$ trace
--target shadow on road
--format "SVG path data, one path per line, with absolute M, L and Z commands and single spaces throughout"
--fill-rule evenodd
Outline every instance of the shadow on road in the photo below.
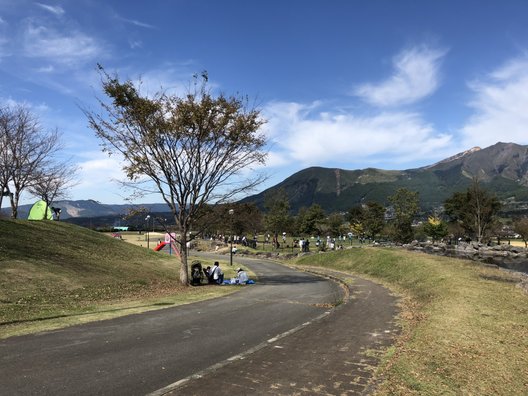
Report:
M 271 285 L 298 284 L 311 284 L 315 283 L 324 282 L 325 280 L 315 277 L 302 274 L 296 275 L 283 275 L 258 275 L 258 284 Z

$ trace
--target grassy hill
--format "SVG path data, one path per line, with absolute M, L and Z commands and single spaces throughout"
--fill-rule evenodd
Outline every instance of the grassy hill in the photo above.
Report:
M 145 249 L 78 226 L 61 222 L 10 220 L 0 220 L 0 337 L 17 333 L 17 328 L 23 327 L 27 330 L 33 323 L 46 321 L 50 318 L 71 317 L 95 312 L 125 310 L 133 306 L 154 306 L 171 305 L 177 301 L 190 301 L 207 297 L 211 293 L 221 293 L 220 288 L 186 288 L 179 285 L 179 262 L 175 257 Z M 51 326 L 60 327 L 65 323 Z

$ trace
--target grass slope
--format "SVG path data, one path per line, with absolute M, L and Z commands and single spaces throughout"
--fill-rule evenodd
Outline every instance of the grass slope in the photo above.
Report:
M 366 248 L 306 257 L 299 260 L 297 264 L 320 266 L 363 275 L 382 282 L 406 296 L 401 318 L 403 329 L 403 334 L 397 345 L 388 352 L 381 374 L 384 381 L 378 390 L 378 394 L 421 395 L 458 395 L 462 394 L 487 395 L 527 395 L 528 389 L 528 295 L 516 286 L 517 275 L 480 265 L 473 262 L 391 249 Z
M 179 301 L 186 302 L 206 298 L 210 295 L 224 294 L 223 288 L 187 288 L 179 285 L 179 261 L 173 256 L 155 252 L 70 224 L 59 222 L 14 220 L 0 220 L 0 337 L 26 332 L 46 329 L 47 324 L 34 325 L 46 318 L 67 317 L 103 311 L 115 311 L 113 315 L 130 313 L 125 309 L 135 306 L 159 307 L 164 304 L 171 305 Z M 50 327 L 60 327 L 64 325 L 86 321 L 86 318 L 53 323 Z M 92 316 L 90 320 L 98 320 L 103 316 Z

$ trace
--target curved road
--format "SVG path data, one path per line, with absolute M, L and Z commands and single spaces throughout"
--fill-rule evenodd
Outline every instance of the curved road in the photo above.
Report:
M 233 295 L 213 300 L 134 315 L 32 335 L 15 337 L 0 341 L 0 395 L 145 395 L 228 359 L 325 313 L 328 307 L 342 300 L 342 292 L 337 283 L 266 261 L 236 259 L 258 275 L 258 284 L 245 287 Z

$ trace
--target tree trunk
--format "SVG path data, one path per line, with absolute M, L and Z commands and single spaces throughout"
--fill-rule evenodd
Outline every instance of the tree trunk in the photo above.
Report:
M 0 188 L 0 209 L 1 209 L 3 201 L 4 196 L 8 196 L 9 194 L 9 190 L 5 188 L 7 187 L 3 185 Z
M 45 200 L 46 205 L 45 203 L 45 210 L 43 215 L 43 219 L 41 220 L 47 220 L 47 213 L 49 206 L 48 202 L 46 201 Z
M 19 195 L 17 191 L 14 194 L 10 195 L 10 200 L 12 212 L 11 217 L 13 219 L 17 219 L 18 213 L 18 209 Z
M 189 285 L 188 274 L 188 261 L 187 238 L 187 230 L 182 230 L 181 243 L 181 254 L 180 258 L 181 262 L 180 269 L 180 281 L 182 285 L 187 286 Z

